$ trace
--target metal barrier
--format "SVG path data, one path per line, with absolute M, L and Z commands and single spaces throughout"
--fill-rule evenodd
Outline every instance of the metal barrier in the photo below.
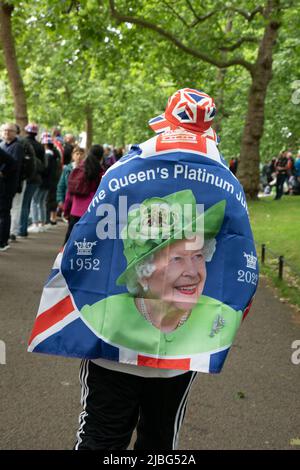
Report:
M 282 280 L 283 279 L 284 267 L 285 265 L 288 266 L 293 273 L 294 274 L 300 278 L 300 271 L 294 266 L 289 262 L 286 261 L 283 255 L 278 255 L 268 248 L 267 249 L 265 244 L 261 244 L 261 262 L 263 266 L 266 262 L 266 256 L 267 252 L 271 254 L 273 258 L 278 260 L 278 266 L 277 264 L 278 274 L 278 278 Z

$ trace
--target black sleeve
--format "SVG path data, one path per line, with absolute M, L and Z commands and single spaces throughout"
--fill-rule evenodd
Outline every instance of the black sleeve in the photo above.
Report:
M 25 156 L 30 156 L 32 158 L 36 157 L 36 154 L 34 149 L 32 145 L 28 141 L 24 140 L 23 149 L 24 147 Z
M 15 159 L 17 162 L 17 166 L 19 173 L 21 170 L 21 169 L 24 157 L 25 156 L 23 147 L 22 146 L 20 143 L 17 143 L 15 149 L 15 156 L 14 154 Z
M 47 159 L 44 147 L 42 146 L 44 145 L 40 145 L 40 159 L 42 163 L 45 167 L 47 166 L 47 162 L 46 159 Z
M 16 163 L 13 157 L 5 151 L 0 147 L 0 172 L 5 176 L 10 173 L 16 169 Z

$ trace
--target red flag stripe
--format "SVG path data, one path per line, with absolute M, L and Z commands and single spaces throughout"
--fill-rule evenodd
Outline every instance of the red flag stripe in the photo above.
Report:
M 253 300 L 252 298 L 250 302 L 244 311 L 243 314 L 242 320 L 244 320 L 248 314 L 251 308 L 253 301 Z
M 158 131 L 162 129 L 168 128 L 171 125 L 165 120 L 155 123 L 151 124 L 151 126 L 154 131 Z
M 189 358 L 181 359 L 165 359 L 155 358 L 139 355 L 138 356 L 137 361 L 137 365 L 139 366 L 143 366 L 167 369 L 184 370 L 189 370 L 190 368 L 190 360 Z
M 178 134 L 172 133 L 161 134 L 157 137 L 156 144 L 156 152 L 173 149 L 193 150 L 202 153 L 207 154 L 207 147 L 206 140 L 203 136 L 185 132 L 182 132 L 182 134 L 176 133 Z
M 63 299 L 37 317 L 32 332 L 29 342 L 29 345 L 35 337 L 55 324 L 60 321 L 74 310 L 74 307 L 70 296 L 68 296 Z

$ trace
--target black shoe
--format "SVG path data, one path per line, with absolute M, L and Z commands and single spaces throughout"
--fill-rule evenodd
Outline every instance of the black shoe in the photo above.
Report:
M 11 241 L 16 241 L 16 235 L 14 234 L 10 234 L 10 237 L 9 237 Z
M 10 248 L 10 245 L 6 244 L 7 245 L 0 245 L 0 252 L 3 252 Z

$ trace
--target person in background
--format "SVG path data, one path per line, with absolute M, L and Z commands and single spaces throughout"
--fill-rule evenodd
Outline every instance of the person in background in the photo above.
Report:
M 231 172 L 235 175 L 236 175 L 238 166 L 238 158 L 234 157 L 235 158 L 231 158 L 229 162 L 229 168 Z
M 294 175 L 295 165 L 295 161 L 292 155 L 292 153 L 291 151 L 287 151 L 286 153 L 287 163 L 288 168 L 287 173 L 289 177 Z
M 28 232 L 35 233 L 42 232 L 46 230 L 45 226 L 47 218 L 47 199 L 50 188 L 51 188 L 56 180 L 58 160 L 53 150 L 53 142 L 50 133 L 43 133 L 41 137 L 41 142 L 45 149 L 45 168 L 42 175 L 42 182 L 34 194 L 32 201 L 32 219 L 33 223 L 31 227 L 29 227 Z
M 67 189 L 67 185 L 69 176 L 73 169 L 76 168 L 85 157 L 85 153 L 84 149 L 80 148 L 78 145 L 73 148 L 71 160 L 72 160 L 69 164 L 64 166 L 63 170 L 58 183 L 57 186 L 56 198 L 59 210 L 63 211 L 64 203 L 66 197 Z
M 19 234 L 20 230 L 20 220 L 23 202 L 28 182 L 33 175 L 35 170 L 35 153 L 33 147 L 28 140 L 20 135 L 20 128 L 16 123 L 15 125 L 17 132 L 17 138 L 19 142 L 22 146 L 24 151 L 24 156 L 21 169 L 20 182 L 20 186 L 21 192 L 17 192 L 14 198 L 11 213 L 11 217 L 10 240 L 15 241 Z
M 107 144 L 105 144 L 103 145 L 104 153 L 104 165 L 106 169 L 107 169 L 115 163 L 116 161 L 114 154 L 112 151 L 111 147 Z
M 300 151 L 299 151 L 296 158 L 295 163 L 295 175 L 297 178 L 299 182 L 300 180 Z
M 73 135 L 69 133 L 64 136 L 64 142 L 63 146 L 64 150 L 63 155 L 63 165 L 68 165 L 72 160 L 72 153 L 75 146 L 75 139 Z
M 14 178 L 12 187 L 7 186 L 8 197 L 7 202 L 10 206 L 11 213 L 7 222 L 9 222 L 9 237 L 10 235 L 11 223 L 13 220 L 13 229 L 17 232 L 19 223 L 22 200 L 24 193 L 22 190 L 23 186 L 23 178 L 22 171 L 25 155 L 23 147 L 17 138 L 17 129 L 15 123 L 6 123 L 3 127 L 3 140 L 0 145 L 2 149 L 11 155 L 16 160 L 16 178 Z M 16 240 L 16 234 L 13 234 L 12 238 Z
M 115 161 L 118 161 L 124 154 L 124 149 L 122 147 L 118 147 L 113 150 L 113 154 L 114 154 Z
M 17 179 L 17 163 L 15 159 L 9 154 L 0 147 L 0 252 L 3 252 L 10 248 L 8 241 L 9 237 L 10 223 L 10 212 L 12 200 L 12 194 L 10 188 L 15 186 L 15 182 Z
M 39 131 L 38 125 L 35 123 L 28 123 L 30 124 L 26 125 L 24 129 L 26 133 L 26 137 L 23 139 L 26 141 L 33 147 L 35 153 L 35 157 L 41 162 L 38 165 L 40 173 L 44 170 L 45 166 L 45 151 L 43 145 L 37 140 L 37 136 Z
M 62 170 L 61 161 L 61 156 L 57 148 L 54 144 L 50 134 L 45 133 L 45 137 L 44 138 L 47 142 L 47 149 L 52 152 L 52 158 L 51 162 L 53 166 L 51 170 L 51 175 L 49 179 L 49 190 L 47 198 L 47 203 L 46 205 L 47 209 L 46 226 L 49 227 L 57 224 L 57 208 L 56 195 L 57 185 L 61 175 Z M 54 165 L 53 158 L 55 162 Z
M 270 177 L 269 178 L 269 182 L 271 182 L 276 176 L 276 168 L 275 170 L 276 160 L 277 160 L 276 157 L 273 157 L 270 162 L 269 165 L 269 173 Z
M 69 224 L 67 233 L 65 239 L 65 243 L 66 243 L 74 226 L 86 211 L 97 189 L 105 170 L 103 155 L 103 147 L 100 145 L 92 145 L 88 152 L 86 159 L 82 161 L 74 171 L 83 184 L 87 185 L 87 189 L 84 194 L 76 193 L 72 192 L 69 183 L 66 198 L 64 205 L 64 216 L 69 218 Z M 73 171 L 69 177 L 69 182 L 72 177 Z
M 276 178 L 276 195 L 274 199 L 275 200 L 280 200 L 283 194 L 283 187 L 288 175 L 288 160 L 286 154 L 286 152 L 281 152 L 275 164 Z
M 17 236 L 25 239 L 28 235 L 28 228 L 29 216 L 31 204 L 32 199 L 35 192 L 39 187 L 42 183 L 42 175 L 45 170 L 45 151 L 43 145 L 36 139 L 38 132 L 38 125 L 34 123 L 30 123 L 25 127 L 26 137 L 23 139 L 34 149 L 34 171 L 32 175 L 27 179 L 27 183 L 23 199 L 20 218 L 19 232 Z
M 58 151 L 60 156 L 60 161 L 61 165 L 63 165 L 64 159 L 64 145 L 63 147 L 64 140 L 59 129 L 60 128 L 54 127 L 52 130 L 52 142 Z

